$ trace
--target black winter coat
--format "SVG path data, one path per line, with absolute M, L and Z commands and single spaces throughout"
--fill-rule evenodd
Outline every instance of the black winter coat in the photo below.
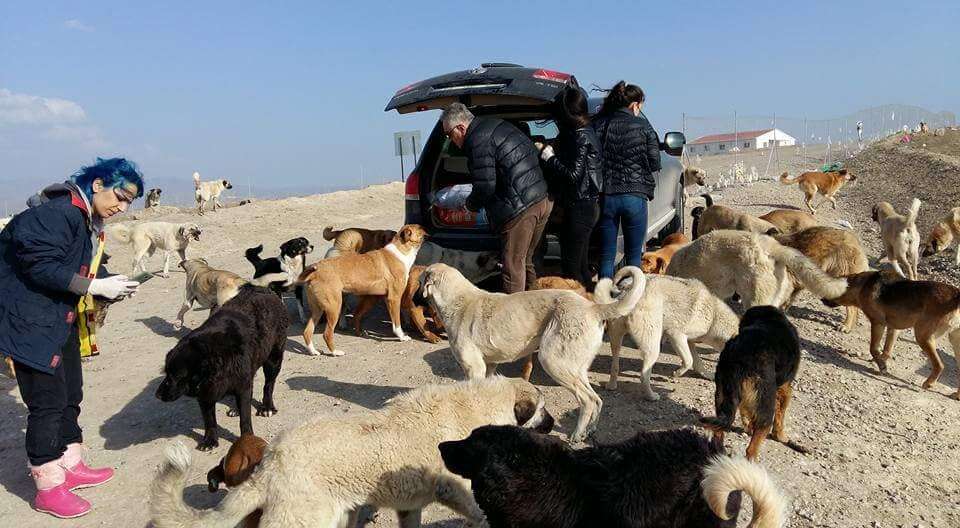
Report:
M 473 180 L 473 190 L 466 202 L 466 207 L 474 212 L 485 208 L 489 222 L 497 230 L 531 206 L 548 197 L 547 184 L 540 169 L 539 154 L 532 141 L 515 126 L 499 118 L 485 117 L 476 117 L 466 131 L 464 149 L 468 162 L 468 168 Z
M 595 132 L 591 127 L 577 129 L 573 132 L 562 132 L 558 138 L 555 155 L 545 162 L 551 177 L 560 180 L 562 191 L 562 201 L 566 203 L 587 200 L 597 200 L 603 188 L 602 161 L 600 153 L 600 145 Z
M 655 180 L 653 174 L 661 169 L 660 160 L 659 137 L 646 118 L 634 116 L 628 109 L 623 108 L 606 115 L 596 117 L 593 125 L 602 146 L 604 189 L 605 194 L 620 194 L 633 193 L 645 195 L 649 200 L 654 197 Z

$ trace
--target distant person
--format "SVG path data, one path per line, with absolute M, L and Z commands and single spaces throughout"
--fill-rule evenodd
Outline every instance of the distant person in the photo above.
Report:
M 591 235 L 599 217 L 599 199 L 603 183 L 599 140 L 591 126 L 586 97 L 580 88 L 568 87 L 557 98 L 555 102 L 559 132 L 555 147 L 536 145 L 542 148 L 541 156 L 548 170 L 548 179 L 559 181 L 560 199 L 563 206 L 563 223 L 560 236 L 562 273 L 564 277 L 576 279 L 592 292 L 592 274 L 589 267 L 588 252 Z
M 444 134 L 466 154 L 473 187 L 465 206 L 468 210 L 476 212 L 484 208 L 492 228 L 501 235 L 503 288 L 506 293 L 523 292 L 528 285 L 532 287 L 536 279 L 533 255 L 542 236 L 553 205 L 548 196 L 547 185 L 540 167 L 537 150 L 530 138 L 513 125 L 501 119 L 493 117 L 475 117 L 462 103 L 453 103 L 445 109 L 441 117 Z
M 90 469 L 83 461 L 82 432 L 78 420 L 83 393 L 81 365 L 81 348 L 91 346 L 91 333 L 87 325 L 94 313 L 85 310 L 90 296 L 118 299 L 134 293 L 138 284 L 123 275 L 107 276 L 99 264 L 104 249 L 103 220 L 128 209 L 132 202 L 143 194 L 143 179 L 134 165 L 123 158 L 99 159 L 95 164 L 81 169 L 66 182 L 49 186 L 28 200 L 28 209 L 14 217 L 0 235 L 0 293 L 5 309 L 0 311 L 0 350 L 12 358 L 21 396 L 28 409 L 25 446 L 31 474 L 37 489 L 33 506 L 36 510 L 63 518 L 79 517 L 90 510 L 90 503 L 73 493 L 72 489 L 99 485 L 113 478 L 113 469 Z
M 862 121 L 858 121 L 856 126 L 858 137 L 858 142 L 862 143 L 863 137 L 863 123 Z
M 598 225 L 601 236 L 600 265 L 600 278 L 613 277 L 617 248 L 618 230 L 622 227 L 624 239 L 625 264 L 635 266 L 641 265 L 648 223 L 647 218 L 648 201 L 654 198 L 655 183 L 654 174 L 661 169 L 660 160 L 659 136 L 641 111 L 646 98 L 644 92 L 637 86 L 620 81 L 609 92 L 593 125 L 601 144 L 604 195 Z

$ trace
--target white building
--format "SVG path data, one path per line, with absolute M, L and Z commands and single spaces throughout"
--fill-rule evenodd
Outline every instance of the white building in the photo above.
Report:
M 778 146 L 792 146 L 796 144 L 796 139 L 779 129 L 769 129 L 710 135 L 700 137 L 685 145 L 685 151 L 689 154 L 709 155 L 730 152 L 736 148 L 740 150 L 756 150 Z

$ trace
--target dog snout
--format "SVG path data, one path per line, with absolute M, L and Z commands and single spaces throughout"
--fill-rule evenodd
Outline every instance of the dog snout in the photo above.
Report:
M 555 421 L 553 417 L 549 412 L 544 409 L 542 419 L 539 424 L 534 427 L 535 432 L 546 434 L 551 432 L 555 424 Z
M 165 378 L 158 387 L 155 394 L 156 398 L 164 402 L 169 402 L 174 401 L 179 398 L 180 395 L 176 389 L 176 383 L 171 382 L 169 378 Z

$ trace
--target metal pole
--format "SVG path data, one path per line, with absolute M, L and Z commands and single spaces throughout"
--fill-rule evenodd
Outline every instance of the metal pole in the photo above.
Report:
M 405 182 L 405 171 L 403 161 L 402 140 L 399 136 L 397 139 L 399 148 L 400 155 L 401 173 L 401 182 Z
M 738 144 L 738 132 L 737 113 L 735 109 L 734 114 L 734 149 L 736 149 Z M 738 155 L 736 150 L 734 150 L 734 162 L 736 165 Z

